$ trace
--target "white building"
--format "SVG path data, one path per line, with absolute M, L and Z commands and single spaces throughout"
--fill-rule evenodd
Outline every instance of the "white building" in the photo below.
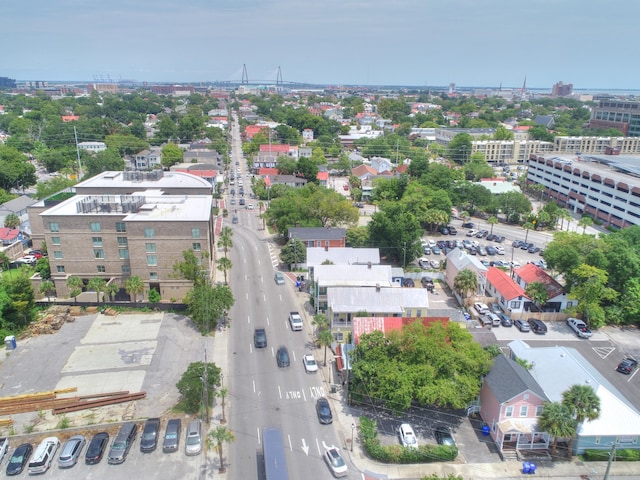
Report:
M 79 148 L 95 153 L 106 150 L 107 148 L 106 144 L 103 142 L 81 142 L 77 144 Z

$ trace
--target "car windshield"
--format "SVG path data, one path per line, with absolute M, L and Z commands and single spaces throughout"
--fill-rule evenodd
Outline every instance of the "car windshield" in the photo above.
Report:
M 177 438 L 177 434 L 173 433 L 168 433 L 165 438 L 169 440 Z
M 310 366 L 316 365 L 314 364 L 316 363 L 315 360 L 311 357 L 305 357 L 305 363 Z
M 343 460 L 339 455 L 337 452 L 330 452 L 331 462 L 334 467 L 341 467 L 345 465 L 344 461 Z
M 200 440 L 198 436 L 192 436 L 187 439 L 187 445 L 196 445 L 200 443 Z
M 126 446 L 126 443 L 124 442 L 114 442 L 113 446 L 112 447 L 113 450 L 124 450 Z
M 142 439 L 147 440 L 151 440 L 155 438 L 156 437 L 156 433 L 154 432 L 147 432 L 142 434 Z
M 20 455 L 15 455 L 11 458 L 10 463 L 22 463 L 24 456 L 24 454 L 18 454 Z

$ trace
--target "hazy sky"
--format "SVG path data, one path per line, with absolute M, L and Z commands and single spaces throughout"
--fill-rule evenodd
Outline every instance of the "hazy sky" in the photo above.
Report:
M 285 81 L 337 84 L 446 85 L 453 82 L 460 86 L 520 87 L 526 75 L 528 87 L 549 87 L 557 81 L 574 84 L 574 88 L 640 89 L 640 67 L 637 32 L 640 19 L 640 0 L 329 0 L 7 0 L 0 9 L 0 75 L 23 80 L 91 80 L 99 76 L 147 81 L 187 82 L 242 79 L 242 65 L 246 64 L 249 80 L 274 80 L 279 66 Z

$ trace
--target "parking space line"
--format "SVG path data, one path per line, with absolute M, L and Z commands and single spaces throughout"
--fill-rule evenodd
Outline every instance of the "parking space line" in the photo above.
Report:
M 594 347 L 593 349 L 596 354 L 602 359 L 605 359 L 617 348 L 613 347 Z

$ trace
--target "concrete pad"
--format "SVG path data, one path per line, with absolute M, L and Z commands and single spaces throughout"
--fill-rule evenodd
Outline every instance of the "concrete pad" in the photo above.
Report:
M 100 373 L 81 375 L 76 375 L 62 376 L 55 388 L 60 389 L 73 387 L 77 387 L 77 391 L 68 396 L 85 395 L 121 391 L 128 391 L 132 393 L 141 391 L 145 375 L 144 370 L 131 370 L 124 371 Z
M 76 347 L 63 368 L 61 373 L 68 373 L 101 370 L 137 368 L 137 367 L 150 365 L 152 358 L 157 346 L 157 341 L 124 342 L 104 344 L 102 345 L 89 345 Z
M 156 339 L 158 335 L 162 321 L 163 315 L 161 312 L 152 314 L 107 316 L 103 315 L 99 315 L 81 342 L 83 344 L 92 344 L 117 343 L 140 340 L 147 340 Z

